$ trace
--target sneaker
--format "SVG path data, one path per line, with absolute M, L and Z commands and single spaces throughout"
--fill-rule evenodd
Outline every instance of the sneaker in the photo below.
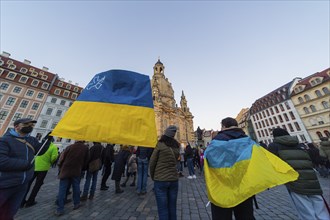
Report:
M 193 177 L 189 175 L 187 178 L 189 179 L 193 179 Z
M 76 204 L 78 205 L 74 205 L 73 210 L 76 210 L 83 206 L 82 204 Z
M 196 175 L 193 175 L 192 178 L 195 179 L 196 179 Z
M 25 205 L 26 208 L 36 205 L 38 203 L 35 201 L 31 202 L 26 202 Z
M 110 189 L 108 187 L 102 186 L 101 186 L 100 190 L 104 191 Z
M 63 215 L 64 214 L 63 210 L 62 212 L 56 210 L 54 213 L 54 215 L 59 216 Z
M 84 195 L 80 197 L 80 201 L 86 201 L 87 199 L 87 195 Z
M 123 193 L 125 191 L 121 189 L 119 189 L 115 191 L 116 194 Z

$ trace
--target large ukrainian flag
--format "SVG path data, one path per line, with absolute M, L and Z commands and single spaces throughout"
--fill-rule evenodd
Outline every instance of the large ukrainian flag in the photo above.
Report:
M 153 103 L 150 80 L 148 76 L 134 72 L 123 70 L 111 70 L 100 73 L 95 76 L 68 110 L 51 133 L 54 136 L 80 140 L 131 145 L 138 146 L 155 147 L 157 141 L 157 137 L 155 121 L 155 113 L 153 107 Z
M 208 197 L 211 202 L 217 206 L 225 208 L 234 207 L 252 196 L 269 188 L 289 182 L 297 179 L 299 175 L 294 169 L 285 162 L 276 156 L 257 144 L 247 136 L 246 138 L 234 139 L 226 141 L 213 140 L 207 148 L 204 155 L 205 161 L 205 175 Z

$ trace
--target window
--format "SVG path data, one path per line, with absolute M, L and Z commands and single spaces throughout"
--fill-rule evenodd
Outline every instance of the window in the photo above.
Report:
M 256 129 L 258 129 L 258 124 L 256 122 L 255 125 Z
M 13 69 L 17 68 L 16 67 L 16 65 L 12 64 L 11 63 L 8 67 L 8 68 Z
M 3 96 L 4 95 L 0 94 L 0 102 L 1 100 Z
M 38 93 L 37 97 L 38 99 L 42 99 L 44 97 L 44 93 Z
M 26 83 L 28 79 L 29 78 L 25 76 L 21 76 L 19 80 L 19 82 L 24 83 Z
M 33 115 L 28 115 L 27 118 L 32 119 L 33 119 Z
M 43 81 L 42 88 L 44 89 L 48 89 L 49 85 L 48 83 L 44 82 Z
M 265 122 L 263 120 L 262 123 L 263 127 L 265 127 Z
M 71 141 L 71 139 L 66 139 L 66 143 L 70 143 Z
M 267 119 L 265 119 L 266 125 L 269 126 L 269 123 Z
M 63 106 L 67 103 L 66 102 L 65 100 L 61 100 L 60 105 L 64 105 Z
M 67 87 L 65 88 L 70 90 L 71 89 L 71 85 L 69 84 L 68 84 L 65 86 Z
M 51 114 L 53 110 L 52 108 L 48 108 L 46 112 L 46 115 L 51 115 Z
M 58 82 L 58 86 L 61 87 L 63 87 L 63 82 Z
M 69 108 L 73 103 L 74 102 L 69 102 Z
M 33 103 L 32 108 L 30 109 L 35 110 L 37 110 L 38 109 L 40 104 L 38 103 Z
M 39 81 L 37 80 L 33 80 L 31 84 L 32 86 L 37 87 L 39 83 Z
M 303 98 L 302 97 L 298 97 L 298 100 L 300 104 L 304 102 Z
M 26 68 L 22 67 L 20 70 L 21 73 L 27 73 L 28 70 Z
M 274 112 L 272 108 L 270 108 L 271 114 L 274 115 Z
M 327 137 L 329 138 L 330 136 L 330 134 L 328 130 L 325 130 L 324 133 L 326 136 Z
M 277 118 L 275 116 L 273 117 L 275 124 L 278 124 Z
M 77 92 L 79 91 L 78 87 L 74 87 L 74 91 Z
M 292 127 L 291 123 L 289 123 L 288 126 L 291 132 L 294 132 L 293 125 Z
M 266 112 L 267 116 L 270 116 L 268 109 L 266 109 Z
M 12 121 L 15 121 L 21 118 L 22 118 L 22 114 L 20 113 L 15 113 L 14 118 L 13 116 Z
M 56 103 L 57 99 L 58 98 L 52 98 L 51 101 L 51 103 Z
M 286 113 L 282 114 L 284 115 L 285 121 L 289 121 L 289 119 Z
M 72 99 L 76 99 L 77 98 L 77 94 L 73 93 L 71 96 Z
M 289 110 L 291 109 L 289 103 L 287 102 L 285 102 L 286 109 Z
M 295 117 L 292 111 L 289 112 L 289 113 L 292 120 L 296 119 L 295 118 Z
M 7 83 L 2 83 L 0 87 L 1 90 L 7 90 L 9 86 L 9 84 Z
M 269 118 L 270 124 L 273 125 L 273 122 L 271 118 Z
M 55 92 L 53 92 L 57 95 L 59 95 L 61 90 L 59 89 L 55 89 Z
M 69 96 L 69 92 L 68 91 L 64 91 L 63 95 L 64 97 L 68 97 Z
M 1 120 L 5 120 L 8 114 L 8 111 L 3 110 L 1 111 L 0 112 L 0 118 Z
M 317 117 L 318 124 L 320 125 L 324 124 L 323 118 L 321 117 Z
M 276 106 L 274 106 L 276 113 L 279 113 L 278 107 Z
M 303 142 L 307 141 L 304 135 L 300 135 L 301 142 Z
M 301 129 L 298 123 L 296 122 L 294 122 L 294 124 L 296 128 L 297 131 L 300 131 Z
M 310 120 L 309 118 L 309 124 L 310 122 L 311 126 L 316 126 L 317 124 L 317 120 L 315 118 L 311 118 Z
M 317 136 L 321 139 L 323 137 L 322 133 L 318 131 L 317 133 L 316 131 Z
M 42 128 L 46 128 L 47 126 L 48 121 L 46 120 L 42 120 L 40 127 Z
M 283 122 L 283 119 L 281 115 L 278 115 L 280 122 Z
M 304 96 L 305 100 L 308 101 L 310 100 L 310 98 L 307 94 L 305 95 Z
M 318 90 L 316 90 L 315 93 L 317 97 L 322 97 L 322 95 L 320 91 Z
M 322 90 L 324 93 L 325 94 L 329 94 L 330 93 L 328 88 L 327 87 L 323 87 Z
M 265 117 L 266 117 L 264 110 L 262 113 L 264 118 Z
M 309 112 L 309 109 L 306 107 L 303 108 L 303 109 L 306 114 L 310 113 Z
M 323 109 L 328 109 L 329 107 L 329 103 L 327 101 L 323 101 L 322 104 L 322 106 L 325 108 Z
M 20 103 L 20 108 L 26 108 L 28 105 L 29 101 L 26 100 L 22 100 L 21 105 Z
M 284 108 L 282 104 L 278 105 L 280 106 L 281 111 L 284 111 Z
M 33 90 L 28 90 L 27 89 L 26 96 L 31 96 L 29 97 L 33 96 L 34 92 Z
M 56 116 L 60 117 L 62 113 L 62 110 L 57 110 L 56 115 Z
M 13 80 L 15 78 L 16 74 L 12 72 L 9 72 L 6 78 Z
M 315 106 L 314 105 L 310 105 L 310 107 L 312 111 L 312 112 L 316 112 L 317 111 Z
M 14 93 L 20 93 L 22 89 L 21 87 L 16 87 L 18 86 L 14 87 L 13 92 Z
M 16 98 L 10 97 L 7 99 L 6 105 L 12 106 L 15 102 Z
M 58 123 L 59 122 L 56 122 L 52 123 L 51 129 L 54 129 Z

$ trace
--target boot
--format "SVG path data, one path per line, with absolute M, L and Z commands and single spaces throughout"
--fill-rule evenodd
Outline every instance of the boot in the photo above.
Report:
M 129 176 L 127 176 L 125 182 L 120 185 L 122 187 L 126 187 L 126 183 L 128 182 Z
M 120 193 L 124 192 L 120 187 L 120 181 L 115 181 L 115 193 Z
M 132 183 L 130 185 L 131 187 L 135 186 L 136 175 L 135 177 L 134 175 Z

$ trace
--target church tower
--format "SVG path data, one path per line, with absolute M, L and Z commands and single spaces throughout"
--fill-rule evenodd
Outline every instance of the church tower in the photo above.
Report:
M 180 107 L 177 106 L 174 96 L 174 91 L 172 85 L 169 81 L 165 76 L 164 71 L 165 67 L 159 58 L 153 69 L 154 71 L 151 83 L 153 98 L 155 114 L 156 114 L 156 123 L 158 139 L 162 135 L 166 128 L 170 125 L 175 125 L 178 129 L 175 138 L 181 143 L 187 144 L 188 142 L 193 143 L 195 139 L 194 135 L 193 124 L 193 117 L 188 108 L 186 98 L 182 90 L 181 102 L 180 103 Z

